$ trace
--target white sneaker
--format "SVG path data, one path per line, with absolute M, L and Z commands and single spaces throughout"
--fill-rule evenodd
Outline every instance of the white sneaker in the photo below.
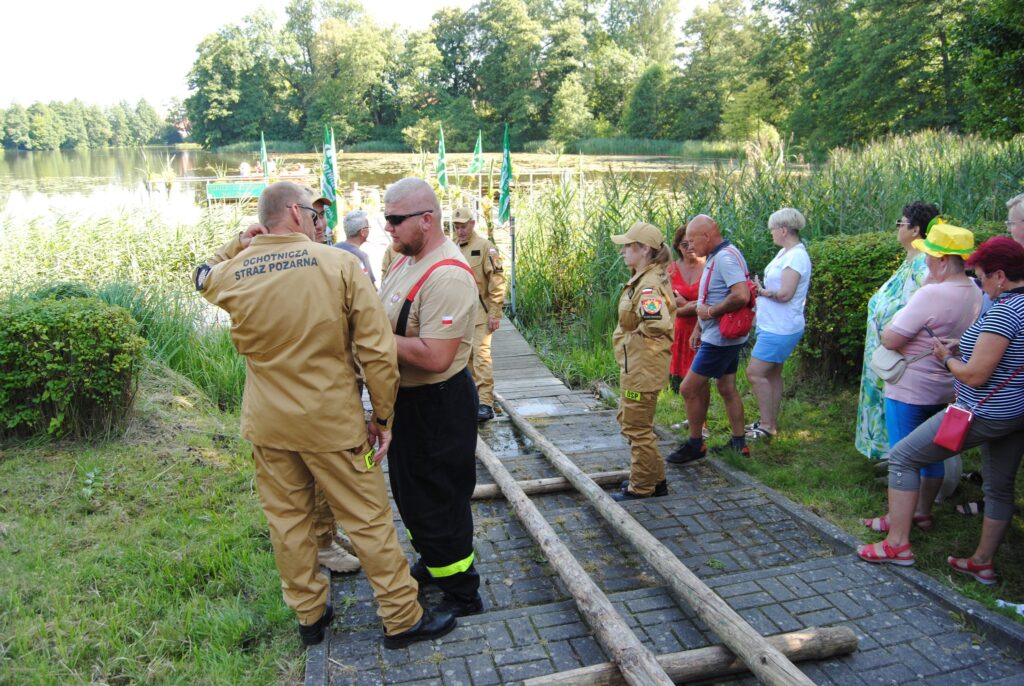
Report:
M 337 529 L 335 533 L 334 540 L 339 546 L 352 555 L 356 554 L 353 546 L 349 538 L 341 529 Z
M 318 551 L 318 563 L 333 571 L 341 573 L 351 573 L 359 570 L 361 566 L 358 558 L 350 554 L 333 541 L 328 548 L 320 548 Z

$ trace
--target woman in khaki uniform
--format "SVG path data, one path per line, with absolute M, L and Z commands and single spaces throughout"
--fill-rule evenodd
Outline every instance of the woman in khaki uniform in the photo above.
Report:
M 664 461 L 658 449 L 653 426 L 658 393 L 668 384 L 676 305 L 670 282 L 665 270 L 671 256 L 660 229 L 650 224 L 637 222 L 625 234 L 612 236 L 612 242 L 622 245 L 623 260 L 633 273 L 623 288 L 618 307 L 618 325 L 613 335 L 613 344 L 620 372 L 621 397 L 618 418 L 623 436 L 629 441 L 631 449 L 630 479 L 611 497 L 618 501 L 667 495 Z

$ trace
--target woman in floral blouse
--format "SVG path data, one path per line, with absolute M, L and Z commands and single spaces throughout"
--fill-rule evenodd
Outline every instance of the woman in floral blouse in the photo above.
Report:
M 929 275 L 924 254 L 913 248 L 912 241 L 925 238 L 928 225 L 940 213 L 935 205 L 918 201 L 905 206 L 900 220 L 896 222 L 899 242 L 907 252 L 906 257 L 897 270 L 869 300 L 861 383 L 858 406 L 855 446 L 866 457 L 873 460 L 881 459 L 890 449 L 884 414 L 884 382 L 870 369 L 869 362 L 880 341 L 881 334 L 897 311 L 905 306 L 914 292 L 922 285 Z

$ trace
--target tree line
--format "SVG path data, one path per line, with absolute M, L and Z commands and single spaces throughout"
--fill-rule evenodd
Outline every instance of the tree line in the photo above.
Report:
M 565 143 L 589 137 L 624 137 L 678 140 L 723 138 L 740 141 L 773 131 L 807 149 L 822 150 L 887 134 L 937 127 L 1007 138 L 1024 130 L 1024 110 L 1018 103 L 1024 84 L 1024 6 L 1017 0 L 720 0 L 696 11 L 676 36 L 677 0 L 482 0 L 468 9 L 438 10 L 427 30 L 407 32 L 375 23 L 356 0 L 291 0 L 284 25 L 276 27 L 271 16 L 260 11 L 203 39 L 188 79 L 192 94 L 185 103 L 194 138 L 206 146 L 258 139 L 261 129 L 270 138 L 320 142 L 324 125 L 333 127 L 340 144 L 372 140 L 403 141 L 416 150 L 433 146 L 441 122 L 450 148 L 469 149 L 481 128 L 491 148 L 498 145 L 502 125 L 508 121 L 517 145 L 546 138 Z
M 191 95 L 175 107 L 158 133 L 143 101 L 135 109 L 124 103 L 101 113 L 76 101 L 4 111 L 4 146 L 36 149 L 82 145 L 120 145 L 176 136 L 177 128 L 191 129 L 190 139 L 209 147 L 256 140 L 301 140 L 311 147 L 321 142 L 324 126 L 333 127 L 339 146 L 369 141 L 401 142 L 417 151 L 433 147 L 442 122 L 449 150 L 470 150 L 480 129 L 489 148 L 500 147 L 502 126 L 508 122 L 516 149 L 532 141 L 553 140 L 562 145 L 590 137 L 683 140 L 783 138 L 807 151 L 819 151 L 891 134 L 938 127 L 1004 139 L 1024 131 L 1024 2 L 1007 0 L 715 0 L 695 11 L 676 35 L 678 0 L 482 0 L 468 9 L 446 8 L 435 13 L 427 30 L 412 32 L 376 23 L 357 0 L 290 0 L 283 25 L 262 9 L 205 37 L 187 79 Z
M 15 104 L 6 109 L 0 109 L 0 139 L 5 148 L 28 150 L 54 150 L 58 149 L 115 147 L 141 145 L 152 143 L 176 143 L 182 140 L 181 134 L 173 122 L 176 108 L 179 118 L 184 118 L 180 105 L 173 107 L 166 122 L 144 98 L 134 106 L 124 101 L 107 108 L 85 104 L 76 99 L 68 102 L 35 103 L 27 107 Z

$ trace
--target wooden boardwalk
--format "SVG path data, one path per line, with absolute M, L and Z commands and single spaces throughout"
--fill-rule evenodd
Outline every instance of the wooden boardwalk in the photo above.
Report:
M 954 617 L 949 608 L 904 573 L 859 562 L 847 537 L 781 497 L 708 459 L 683 467 L 668 466 L 669 496 L 626 503 L 626 510 L 764 636 L 816 626 L 848 626 L 857 633 L 860 649 L 851 656 L 798 665 L 814 682 L 824 684 L 1022 684 L 1021 644 L 983 640 Z M 390 652 L 379 645 L 380 625 L 368 583 L 361 574 L 332 576 L 332 599 L 338 615 L 326 642 L 308 651 L 306 686 L 334 684 L 435 684 L 473 686 L 520 683 L 524 679 L 608 661 L 556 575 L 503 499 L 474 501 L 476 559 L 485 611 L 459 620 L 459 626 L 445 638 Z M 534 503 L 645 645 L 658 655 L 722 643 L 691 610 L 679 604 L 630 544 L 614 533 L 577 492 L 534 496 Z M 496 390 L 587 473 L 629 468 L 629 452 L 611 410 L 590 393 L 572 390 L 553 376 L 507 319 L 493 338 Z M 559 476 L 544 456 L 503 417 L 481 425 L 480 435 L 518 480 Z M 420 597 L 429 606 L 441 599 L 433 589 Z M 479 466 L 478 483 L 492 483 L 489 473 Z M 396 515 L 399 538 L 405 544 L 404 528 Z M 756 683 L 750 676 L 738 683 Z

